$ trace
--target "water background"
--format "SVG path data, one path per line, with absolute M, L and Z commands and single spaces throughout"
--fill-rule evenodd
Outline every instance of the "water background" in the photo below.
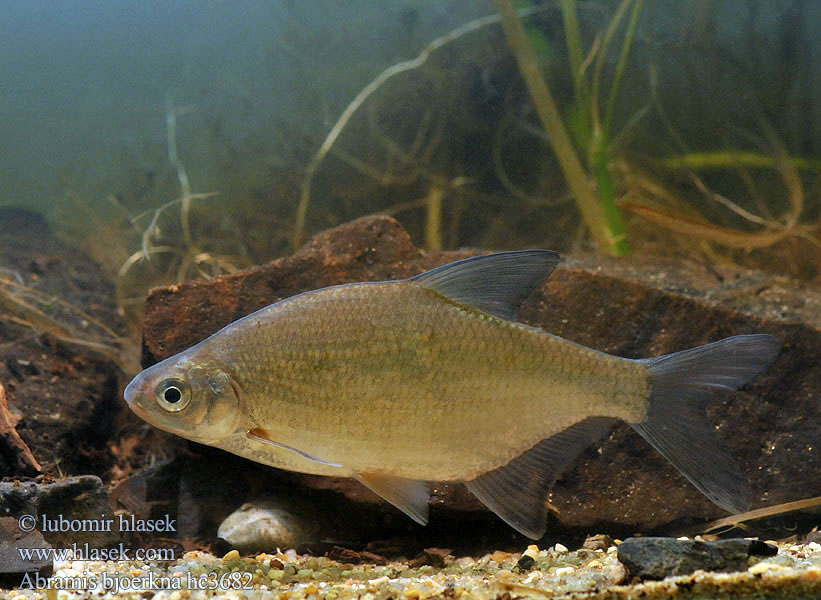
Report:
M 486 1 L 208 2 L 66 2 L 3 2 L 0 27 L 0 206 L 26 207 L 45 215 L 58 235 L 91 253 L 113 278 L 129 256 L 141 249 L 155 210 L 181 196 L 177 172 L 169 159 L 167 118 L 170 107 L 176 118 L 176 144 L 193 192 L 216 194 L 193 202 L 190 227 L 198 248 L 224 256 L 236 268 L 291 252 L 294 221 L 306 166 L 353 97 L 385 68 L 416 56 L 430 41 L 474 19 L 494 14 L 494 4 Z M 436 49 L 424 66 L 393 77 L 363 103 L 315 173 L 306 224 L 306 234 L 372 212 L 389 211 L 403 222 L 420 245 L 426 246 L 424 201 L 437 181 L 451 185 L 444 197 L 440 245 L 496 247 L 546 246 L 563 251 L 591 248 L 547 137 L 543 133 L 500 26 L 493 23 Z M 805 1 L 662 1 L 644 4 L 615 107 L 613 132 L 620 146 L 611 157 L 620 195 L 635 191 L 618 172 L 643 173 L 686 200 L 687 209 L 715 225 L 744 232 L 762 231 L 762 225 L 740 216 L 696 187 L 688 171 L 660 170 L 653 160 L 687 153 L 730 150 L 774 157 L 777 141 L 790 156 L 814 158 L 819 154 L 821 72 L 821 4 Z M 778 169 L 732 165 L 698 173 L 708 187 L 764 220 L 777 221 L 791 206 Z M 540 35 L 542 71 L 566 117 L 575 102 L 561 15 L 555 3 L 522 3 L 543 10 L 524 22 Z M 797 238 L 750 253 L 713 244 L 707 256 L 781 270 L 806 279 L 817 277 L 817 246 Z M 692 254 L 687 238 L 626 214 L 633 250 Z M 582 2 L 577 6 L 585 53 L 600 42 L 617 8 L 617 2 Z M 799 221 L 819 231 L 818 164 L 800 172 L 805 201 Z M 175 246 L 183 236 L 177 204 L 161 213 L 149 242 Z M 620 23 L 603 67 L 601 105 L 606 101 L 628 20 Z M 141 274 L 133 287 L 166 281 L 166 273 Z M 222 271 L 213 265 L 191 276 Z

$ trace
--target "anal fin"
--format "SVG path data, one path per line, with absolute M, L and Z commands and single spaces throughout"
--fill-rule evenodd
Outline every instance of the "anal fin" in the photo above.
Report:
M 419 524 L 426 525 L 428 521 L 428 503 L 430 496 L 430 491 L 428 483 L 423 481 L 395 477 L 379 473 L 358 473 L 356 478 L 368 488 L 382 498 L 403 512 Z
M 608 431 L 616 420 L 610 418 L 590 417 L 542 441 L 507 464 L 464 483 L 469 490 L 486 506 L 512 527 L 529 538 L 540 539 L 545 534 L 547 513 L 546 500 L 556 480 L 569 463 L 589 445 Z

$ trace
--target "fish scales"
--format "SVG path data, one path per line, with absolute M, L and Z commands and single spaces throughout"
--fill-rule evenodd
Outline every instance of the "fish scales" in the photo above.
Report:
M 220 349 L 211 350 L 232 373 L 245 398 L 251 426 L 275 432 L 277 441 L 322 456 L 332 455 L 351 472 L 387 469 L 401 477 L 465 480 L 502 465 L 546 437 L 594 413 L 639 422 L 643 417 L 648 388 L 647 369 L 635 362 L 600 353 L 528 326 L 495 318 L 472 308 L 447 301 L 435 292 L 409 281 L 334 287 L 298 297 L 289 304 L 276 304 L 249 320 L 237 323 L 228 342 L 219 341 Z
M 753 498 L 748 482 L 704 415 L 704 404 L 715 393 L 737 389 L 768 366 L 779 352 L 778 339 L 766 334 L 736 336 L 665 356 L 634 360 L 607 355 L 516 321 L 519 304 L 548 276 L 559 256 L 543 249 L 480 256 L 446 265 L 404 281 L 351 284 L 312 291 L 283 300 L 231 324 L 200 343 L 143 371 L 125 388 L 125 399 L 136 414 L 164 430 L 276 467 L 308 473 L 354 477 L 422 525 L 428 521 L 429 481 L 462 481 L 481 502 L 522 534 L 537 540 L 546 532 L 546 498 L 562 470 L 593 440 L 607 432 L 614 418 L 626 421 L 714 503 L 729 511 L 746 510 Z

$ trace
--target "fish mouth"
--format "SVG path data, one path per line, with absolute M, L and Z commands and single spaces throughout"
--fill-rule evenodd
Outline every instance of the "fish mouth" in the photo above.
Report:
M 141 405 L 140 399 L 144 397 L 147 391 L 148 383 L 144 378 L 137 376 L 127 385 L 124 391 L 124 398 L 130 409 L 139 416 L 144 418 L 147 413 Z

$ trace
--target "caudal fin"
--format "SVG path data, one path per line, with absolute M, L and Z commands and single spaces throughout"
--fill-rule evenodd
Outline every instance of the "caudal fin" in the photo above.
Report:
M 739 388 L 771 364 L 779 352 L 780 342 L 770 334 L 736 336 L 695 348 L 663 356 L 640 360 L 650 370 L 651 394 L 646 421 L 630 424 L 715 504 L 731 512 L 741 512 L 750 507 L 752 496 L 747 480 L 713 427 L 707 422 L 704 412 L 705 403 L 714 395 Z

